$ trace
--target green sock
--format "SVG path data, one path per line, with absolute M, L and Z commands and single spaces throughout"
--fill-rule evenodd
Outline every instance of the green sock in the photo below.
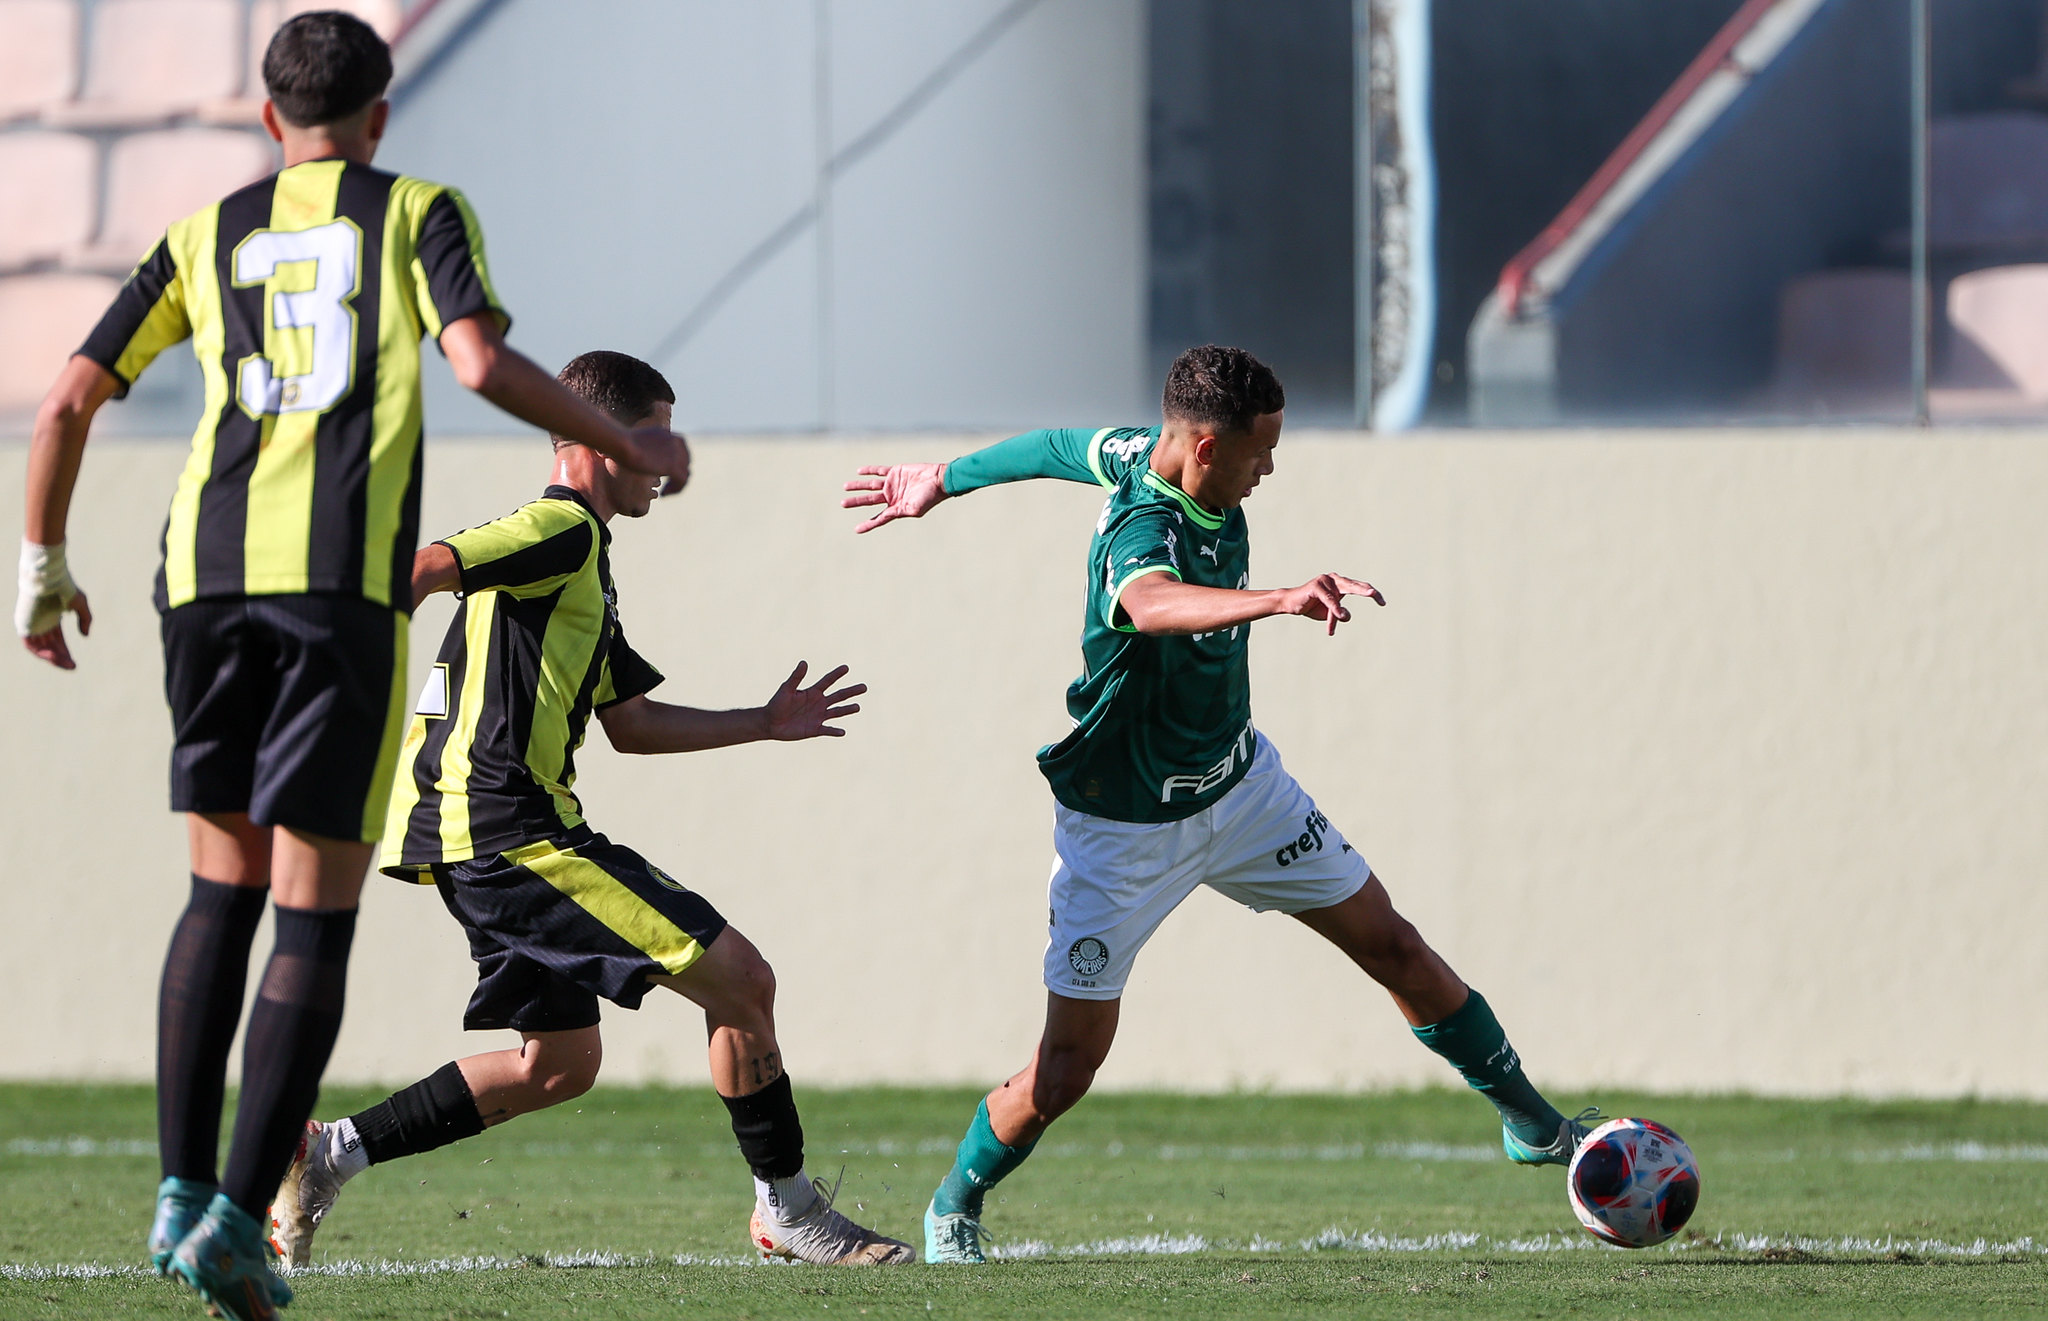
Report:
M 1418 1040 L 1452 1064 L 1470 1087 L 1486 1096 L 1499 1111 L 1505 1124 L 1523 1141 L 1540 1148 L 1555 1141 L 1564 1117 L 1541 1096 L 1524 1074 L 1519 1058 L 1487 1003 L 1478 991 L 1472 989 L 1465 1004 L 1443 1021 L 1412 1029 Z
M 997 1139 L 991 1126 L 987 1104 L 984 1099 L 957 1150 L 954 1164 L 933 1197 L 934 1213 L 941 1215 L 964 1213 L 977 1218 L 982 1212 L 986 1191 L 1022 1164 L 1035 1145 L 1035 1141 L 1018 1147 L 1006 1146 Z

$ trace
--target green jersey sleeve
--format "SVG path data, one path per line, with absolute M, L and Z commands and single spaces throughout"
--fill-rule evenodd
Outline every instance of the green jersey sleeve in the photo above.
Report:
M 1101 604 L 1103 623 L 1121 632 L 1136 632 L 1121 604 L 1121 596 L 1133 581 L 1150 574 L 1165 573 L 1180 581 L 1183 577 L 1182 566 L 1181 521 L 1171 511 L 1154 505 L 1130 511 L 1104 531 L 1107 542 Z
M 537 500 L 495 521 L 457 533 L 441 541 L 456 557 L 463 594 L 501 588 L 522 595 L 549 592 L 586 565 L 596 542 L 596 529 L 591 519 L 579 506 L 564 500 Z
M 987 486 L 1038 478 L 1052 478 L 1113 488 L 1141 455 L 1147 454 L 1157 435 L 1157 428 L 1102 428 L 1094 431 L 1070 428 L 1037 430 L 1014 436 L 948 463 L 943 485 L 948 495 L 958 495 Z
M 599 682 L 593 698 L 593 708 L 599 710 L 644 694 L 664 681 L 664 676 L 628 645 L 622 626 L 615 619 L 612 636 L 601 670 Z

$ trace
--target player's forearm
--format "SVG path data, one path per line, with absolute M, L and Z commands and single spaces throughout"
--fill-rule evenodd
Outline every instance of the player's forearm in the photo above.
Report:
M 548 433 L 584 445 L 624 464 L 633 458 L 627 431 L 611 418 L 569 390 L 537 364 L 510 346 L 500 344 L 492 350 L 487 368 L 476 391 L 500 409 Z
M 1038 478 L 1052 478 L 1094 485 L 1095 478 L 1087 463 L 1085 452 L 1076 454 L 1058 431 L 1042 430 L 1016 435 L 945 464 L 943 483 L 946 495 L 959 495 L 988 486 Z
M 703 710 L 649 701 L 634 703 L 636 709 L 626 719 L 603 720 L 610 743 L 620 752 L 646 755 L 690 752 L 726 747 L 767 739 L 768 733 L 765 707 L 722 711 Z
M 1118 603 L 1137 632 L 1152 636 L 1173 636 L 1215 632 L 1267 618 L 1279 613 L 1283 594 L 1280 590 L 1244 590 L 1217 588 L 1185 583 L 1163 573 L 1151 573 L 1128 585 Z
M 93 418 L 100 404 L 111 395 L 114 383 L 111 375 L 90 360 L 73 357 L 39 409 L 34 424 L 26 474 L 25 539 L 38 545 L 55 545 L 65 540 L 69 508 Z
M 428 596 L 440 591 L 453 590 L 460 585 L 460 568 L 454 553 L 447 545 L 437 542 L 419 550 L 415 556 L 412 573 L 413 606 L 415 611 Z

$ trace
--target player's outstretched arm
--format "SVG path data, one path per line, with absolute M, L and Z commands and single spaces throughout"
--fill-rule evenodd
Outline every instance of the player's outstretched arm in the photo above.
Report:
M 696 751 L 766 740 L 787 741 L 843 736 L 846 730 L 829 722 L 857 713 L 862 708 L 852 700 L 867 692 L 865 683 L 834 688 L 849 672 L 845 665 L 834 667 L 808 688 L 803 686 L 808 664 L 800 661 L 769 701 L 761 707 L 727 711 L 707 711 L 654 701 L 642 695 L 600 709 L 597 713 L 614 748 L 625 753 L 650 754 Z
M 1039 430 L 1013 436 L 946 464 L 920 463 L 862 467 L 846 485 L 842 508 L 882 507 L 855 527 L 856 533 L 865 533 L 900 518 L 919 518 L 948 498 L 993 485 L 1039 478 L 1051 478 L 1095 485 L 1101 479 L 1089 462 L 1090 446 L 1104 434 L 1070 430 Z
M 70 358 L 41 406 L 34 425 L 27 469 L 25 518 L 15 615 L 16 630 L 31 654 L 63 670 L 76 669 L 61 622 L 66 611 L 77 615 L 81 635 L 89 635 L 92 617 L 87 599 L 71 577 L 66 554 L 68 511 L 93 418 L 99 408 L 119 390 L 120 380 L 99 364 L 81 355 Z
M 445 326 L 439 341 L 459 383 L 516 417 L 551 434 L 583 444 L 630 469 L 666 478 L 665 495 L 681 490 L 689 474 L 689 452 L 685 438 L 659 427 L 628 430 L 564 386 L 537 364 L 505 343 L 494 315 L 487 312 L 459 319 Z
M 1277 615 L 1298 615 L 1326 623 L 1328 633 L 1333 635 L 1338 624 L 1352 619 L 1342 602 L 1346 596 L 1366 597 L 1384 607 L 1384 597 L 1372 584 L 1335 574 L 1322 574 L 1295 588 L 1258 590 L 1232 590 L 1185 583 L 1168 573 L 1154 571 L 1127 583 L 1117 603 L 1138 633 L 1150 635 L 1181 635 L 1214 632 Z

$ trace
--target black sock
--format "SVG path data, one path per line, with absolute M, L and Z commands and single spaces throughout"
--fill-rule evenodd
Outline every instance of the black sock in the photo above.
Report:
M 431 1075 L 350 1118 L 371 1165 L 432 1150 L 482 1132 L 485 1126 L 469 1087 L 457 1063 L 451 1062 Z
M 732 1125 L 740 1149 L 755 1177 L 766 1180 L 791 1178 L 802 1170 L 804 1162 L 803 1135 L 788 1076 L 784 1074 L 761 1091 L 742 1097 L 720 1097 L 730 1112 Z
M 251 1013 L 246 1037 L 241 1093 L 222 1190 L 237 1206 L 261 1221 L 296 1150 L 342 1020 L 348 956 L 356 921 L 356 910 L 308 910 L 279 907 L 276 911 L 276 941 Z
M 216 1164 L 226 1064 L 241 1011 L 250 946 L 268 899 L 268 889 L 215 883 L 193 875 L 190 900 L 173 933 L 160 985 L 157 1057 L 158 1132 L 163 1176 L 218 1183 Z

